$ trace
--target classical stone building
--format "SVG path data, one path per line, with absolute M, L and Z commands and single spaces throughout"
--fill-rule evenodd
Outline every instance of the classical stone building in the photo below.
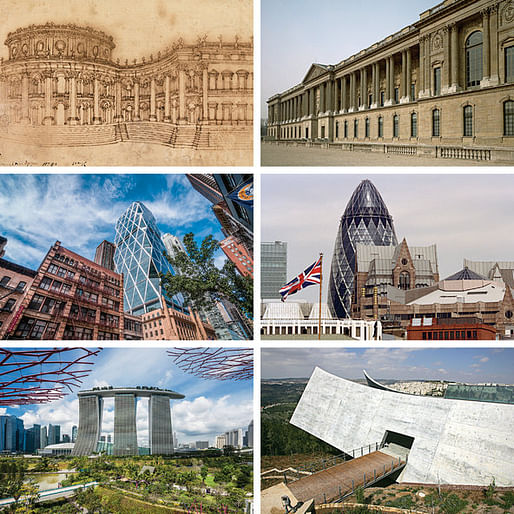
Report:
M 8 34 L 6 41 L 10 56 L 0 63 L 0 120 L 8 127 L 7 138 L 29 140 L 42 146 L 70 146 L 95 145 L 126 141 L 154 142 L 180 148 L 224 148 L 236 144 L 251 147 L 251 129 L 253 114 L 253 43 L 240 41 L 237 37 L 230 41 L 208 42 L 204 36 L 191 45 L 181 39 L 154 55 L 140 59 L 113 60 L 112 54 L 115 44 L 112 37 L 93 28 L 47 23 L 18 29 Z
M 343 149 L 482 160 L 514 160 L 514 0 L 446 0 L 421 14 L 419 20 L 382 40 L 334 65 L 312 64 L 302 82 L 268 100 L 268 122 L 267 135 L 270 139 L 339 146 Z

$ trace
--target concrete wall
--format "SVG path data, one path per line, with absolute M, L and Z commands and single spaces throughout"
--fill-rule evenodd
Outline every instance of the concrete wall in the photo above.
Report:
M 402 433 L 415 438 L 407 465 L 400 478 L 401 482 L 440 483 L 470 485 L 487 485 L 494 479 L 497 486 L 514 486 L 514 437 L 512 431 L 514 424 L 514 405 L 488 403 L 415 396 L 377 390 L 351 382 L 316 368 L 290 421 L 294 425 L 310 433 L 343 451 L 350 451 L 361 446 L 381 441 L 386 430 Z

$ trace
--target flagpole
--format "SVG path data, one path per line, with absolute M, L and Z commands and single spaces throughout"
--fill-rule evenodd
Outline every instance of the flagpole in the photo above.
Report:
M 322 261 L 323 253 L 320 253 L 320 279 L 319 300 L 319 314 L 318 335 L 318 340 L 322 339 L 321 338 L 321 318 L 322 298 Z

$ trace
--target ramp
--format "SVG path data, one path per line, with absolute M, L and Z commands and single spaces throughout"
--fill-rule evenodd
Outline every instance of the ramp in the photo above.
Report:
M 403 459 L 393 457 L 381 451 L 376 451 L 360 457 L 350 460 L 287 484 L 288 487 L 299 501 L 306 501 L 314 497 L 315 504 L 325 503 L 339 500 L 350 494 L 358 487 L 367 487 L 371 485 L 404 467 L 407 462 Z

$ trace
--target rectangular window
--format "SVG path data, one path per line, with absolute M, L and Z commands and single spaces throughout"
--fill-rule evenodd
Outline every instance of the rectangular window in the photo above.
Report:
M 335 138 L 338 139 L 339 137 L 339 122 L 336 122 L 335 127 Z
M 400 88 L 396 87 L 394 89 L 394 100 L 395 104 L 398 104 L 399 102 L 399 89 Z
M 399 138 L 399 117 L 398 115 L 394 115 L 393 118 L 393 137 Z
M 43 301 L 45 297 L 41 295 L 35 294 L 29 304 L 28 309 L 39 311 L 40 308 Z
M 48 268 L 48 272 L 52 274 L 57 274 L 59 267 L 58 266 L 54 264 L 50 264 Z
M 378 137 L 383 137 L 383 119 L 384 118 L 380 117 L 378 119 Z
M 384 105 L 385 98 L 385 94 L 384 91 L 381 91 L 380 94 L 380 106 L 383 107 Z
M 59 267 L 57 274 L 58 276 L 63 278 L 67 276 L 66 275 L 67 270 L 65 268 Z
M 508 100 L 503 104 L 504 112 L 504 136 L 514 136 L 514 101 Z
M 51 289 L 50 288 L 50 285 L 52 281 L 49 277 L 43 277 L 43 279 L 42 279 L 39 287 L 42 289 L 47 290 Z
M 434 67 L 434 96 L 439 96 L 441 93 L 441 69 L 440 67 L 436 67 L 435 69 Z
M 439 109 L 434 109 L 432 112 L 432 136 L 437 137 L 441 136 L 440 135 L 440 113 Z
M 463 135 L 466 137 L 471 137 L 473 134 L 473 110 L 472 106 L 465 106 L 463 110 Z
M 60 291 L 62 284 L 62 282 L 56 280 L 54 281 L 53 282 L 51 288 L 52 291 Z
M 348 136 L 348 121 L 344 121 L 344 138 L 347 138 Z
M 358 121 L 356 118 L 354 121 L 354 138 L 358 138 Z
M 373 102 L 373 95 L 371 94 L 369 94 L 368 99 L 368 108 L 371 108 L 371 106 Z
M 514 45 L 505 49 L 505 82 L 514 82 Z
M 365 137 L 368 138 L 370 137 L 370 130 L 369 123 L 370 125 L 369 118 L 366 118 L 365 121 Z
M 411 116 L 411 137 L 417 137 L 417 113 L 412 113 Z
M 412 83 L 411 86 L 411 93 L 410 91 L 411 101 L 416 100 L 416 90 L 415 83 Z

